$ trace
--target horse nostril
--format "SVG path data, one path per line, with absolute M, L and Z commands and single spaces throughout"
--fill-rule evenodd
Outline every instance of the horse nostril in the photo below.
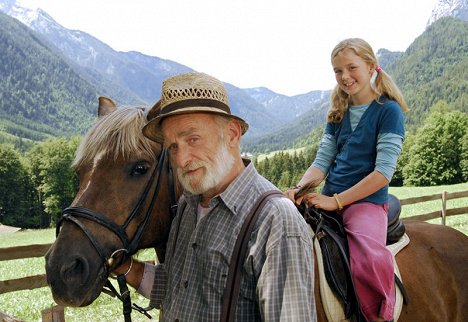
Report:
M 74 286 L 85 284 L 88 279 L 89 275 L 89 265 L 87 261 L 84 257 L 80 256 L 72 256 L 69 263 L 63 265 L 60 271 L 60 276 L 64 284 L 74 284 Z

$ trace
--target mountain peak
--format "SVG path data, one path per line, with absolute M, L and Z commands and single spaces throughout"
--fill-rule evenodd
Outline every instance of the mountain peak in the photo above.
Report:
M 436 6 L 433 10 L 431 16 L 428 21 L 427 25 L 430 25 L 437 20 L 443 17 L 450 16 L 464 21 L 468 21 L 468 0 L 439 0 Z
M 0 2 L 0 10 L 9 15 L 19 20 L 23 23 L 29 26 L 30 24 L 38 18 L 39 12 L 37 8 L 27 8 L 22 6 L 21 4 L 14 0 L 4 0 Z

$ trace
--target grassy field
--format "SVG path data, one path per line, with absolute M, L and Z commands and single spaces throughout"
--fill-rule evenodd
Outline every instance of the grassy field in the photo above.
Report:
M 280 151 L 274 151 L 267 154 L 261 154 L 256 157 L 256 158 L 258 162 L 263 161 L 266 157 L 271 158 L 275 156 Z M 289 149 L 281 151 L 280 152 L 288 153 L 292 155 L 293 154 L 296 152 L 296 153 L 300 153 L 300 152 L 305 150 L 305 148 L 296 148 L 294 149 Z
M 48 287 L 29 291 L 20 291 L 0 295 L 0 311 L 10 314 L 25 321 L 41 321 L 41 310 L 55 305 Z M 84 308 L 65 308 L 65 318 L 67 322 L 98 321 L 124 321 L 121 312 L 121 302 L 103 293 L 92 305 Z M 5 280 L 44 273 L 44 258 L 35 258 L 33 259 L 14 260 L 0 262 L 0 280 Z M 11 234 L 0 235 L 0 247 L 6 247 L 35 244 L 44 244 L 53 242 L 55 238 L 55 229 L 47 229 L 45 230 L 22 231 Z M 445 191 L 451 192 L 468 190 L 468 183 L 455 185 L 431 187 L 406 187 L 390 188 L 390 192 L 402 199 L 419 196 L 436 194 Z M 442 209 L 440 200 L 404 206 L 402 210 L 402 216 L 407 217 Z M 447 225 L 455 228 L 468 235 L 468 215 L 460 215 L 447 218 Z M 468 202 L 467 197 L 446 202 L 448 208 L 467 206 Z M 142 306 L 146 306 L 149 301 L 132 291 L 132 301 Z M 138 254 L 138 258 L 144 260 L 154 259 L 153 250 L 146 250 Z M 146 317 L 134 311 L 132 315 L 132 321 L 149 321 Z M 153 320 L 157 319 L 157 311 L 152 311 Z M 435 219 L 431 221 L 440 225 L 441 219 Z
M 390 187 L 389 192 L 401 199 L 442 193 L 444 191 L 451 192 L 464 191 L 468 191 L 468 183 L 444 186 L 424 187 Z M 442 209 L 442 204 L 441 200 L 435 200 L 411 205 L 406 205 L 402 207 L 402 218 L 406 217 L 433 212 Z M 446 218 L 446 224 L 451 227 L 455 228 L 468 235 L 468 214 L 463 215 L 451 216 Z M 454 208 L 464 207 L 468 206 L 468 198 L 460 198 L 447 201 L 447 209 Z M 434 219 L 427 222 L 441 224 L 441 219 Z
M 0 311 L 14 316 L 27 322 L 34 321 L 41 321 L 41 311 L 55 305 L 49 287 L 44 287 L 39 289 L 23 291 L 13 292 L 0 295 Z M 98 322 L 119 321 L 123 321 L 122 306 L 120 301 L 105 294 L 102 294 L 94 303 L 87 307 L 81 308 L 65 308 L 65 320 L 68 322 L 75 322 L 94 321 Z M 40 274 L 44 274 L 45 270 L 44 266 L 45 264 L 44 258 L 38 258 L 4 261 L 0 262 L 0 280 L 5 280 Z M 21 231 L 11 234 L 0 235 L 0 247 L 6 247 L 37 244 L 43 244 L 52 243 L 55 238 L 55 229 L 47 229 L 43 230 L 33 230 Z M 132 290 L 132 301 L 143 307 L 148 306 L 148 300 L 138 294 Z M 139 259 L 146 260 L 154 259 L 154 251 L 150 250 L 141 251 L 137 256 Z M 132 321 L 148 321 L 148 318 L 135 311 L 132 315 Z M 158 312 L 154 310 L 149 313 L 153 316 L 153 320 L 157 320 Z M 117 283 L 114 283 L 115 288 L 118 289 Z

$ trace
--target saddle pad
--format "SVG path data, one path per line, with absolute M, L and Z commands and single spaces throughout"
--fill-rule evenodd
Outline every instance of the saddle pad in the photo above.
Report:
M 346 321 L 344 312 L 343 305 L 333 292 L 327 282 L 324 270 L 321 250 L 317 239 L 314 239 L 314 248 L 318 266 L 319 284 L 323 307 L 329 322 L 339 322 Z M 387 247 L 393 255 L 394 271 L 401 281 L 401 276 L 395 259 L 395 255 L 409 243 L 409 237 L 405 233 L 398 242 L 388 246 Z M 396 288 L 396 298 L 394 310 L 394 321 L 397 321 L 401 312 L 403 304 L 403 297 L 397 285 Z M 309 231 L 312 237 L 314 234 L 309 225 Z

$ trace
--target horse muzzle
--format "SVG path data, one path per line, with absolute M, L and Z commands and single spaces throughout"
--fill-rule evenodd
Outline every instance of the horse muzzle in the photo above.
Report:
M 48 286 L 50 286 L 53 297 L 56 303 L 66 306 L 80 307 L 89 305 L 98 297 L 107 278 L 106 269 L 104 265 L 96 266 L 97 260 L 91 260 L 77 253 L 69 254 L 64 254 L 57 251 L 54 244 L 45 256 L 46 262 L 45 266 Z

